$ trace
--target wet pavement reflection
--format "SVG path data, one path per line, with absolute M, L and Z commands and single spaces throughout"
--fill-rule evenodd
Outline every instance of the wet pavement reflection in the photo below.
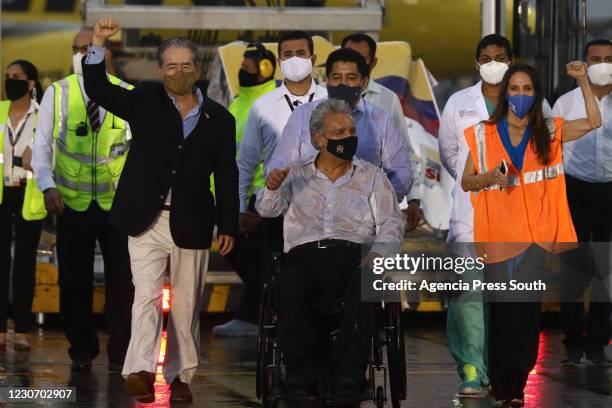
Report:
M 66 386 L 75 386 L 77 403 L 57 403 L 47 402 L 2 404 L 1 406 L 34 407 L 52 406 L 65 407 L 182 407 L 186 404 L 169 404 L 169 391 L 158 369 L 156 385 L 156 402 L 151 404 L 137 404 L 123 393 L 123 379 L 119 373 L 108 373 L 104 352 L 95 360 L 92 372 L 71 374 L 66 342 L 58 326 L 48 325 L 31 336 L 32 352 L 15 352 L 10 342 L 6 351 L 0 353 L 0 362 L 7 370 L 0 374 L 0 386 L 43 388 Z M 459 399 L 455 395 L 459 382 L 455 366 L 446 344 L 443 314 L 429 316 L 408 316 L 406 340 L 408 383 L 408 400 L 401 406 L 425 408 L 484 408 L 494 406 L 490 398 Z M 210 329 L 224 318 L 204 316 L 202 322 L 202 362 L 193 381 L 194 407 L 261 407 L 255 396 L 255 369 L 256 343 L 254 338 L 218 339 L 212 337 Z M 562 353 L 561 332 L 553 327 L 542 332 L 539 361 L 530 378 L 526 391 L 526 406 L 536 408 L 580 407 L 597 408 L 612 408 L 612 368 L 603 368 L 587 365 L 568 368 L 561 366 Z M 101 350 L 105 349 L 106 335 L 100 335 Z M 373 403 L 363 403 L 361 407 L 372 407 Z M 160 365 L 164 357 L 162 352 Z

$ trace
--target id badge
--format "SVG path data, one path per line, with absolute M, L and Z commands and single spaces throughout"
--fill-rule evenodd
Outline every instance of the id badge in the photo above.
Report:
M 4 179 L 4 186 L 11 187 L 19 187 L 21 184 L 21 179 L 19 176 L 15 175 L 11 175 L 7 176 L 5 174 Z
M 110 157 L 112 158 L 116 158 L 124 155 L 126 151 L 126 146 L 122 144 L 123 145 L 115 145 L 111 146 L 110 153 Z

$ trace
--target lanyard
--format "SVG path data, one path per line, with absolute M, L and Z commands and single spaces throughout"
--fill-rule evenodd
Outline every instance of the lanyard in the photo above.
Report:
M 14 149 L 16 145 L 19 141 L 21 137 L 23 131 L 32 113 L 33 112 L 29 112 L 26 116 L 22 123 L 22 125 L 17 132 L 16 136 L 14 138 L 11 128 L 7 125 L 8 130 L 9 142 L 10 143 L 12 148 Z
M 287 103 L 289 107 L 292 112 L 294 111 L 295 107 L 302 103 L 298 100 L 297 100 L 292 103 L 288 95 L 286 93 L 284 96 Z M 314 98 L 314 91 L 310 96 L 308 102 L 312 102 Z

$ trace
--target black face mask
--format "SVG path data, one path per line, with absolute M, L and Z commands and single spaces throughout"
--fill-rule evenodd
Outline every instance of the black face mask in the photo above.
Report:
M 349 104 L 352 107 L 355 102 L 357 101 L 361 94 L 361 86 L 350 87 L 350 86 L 343 84 L 335 86 L 327 86 L 327 89 L 329 98 L 343 100 Z
M 20 98 L 26 94 L 29 90 L 29 85 L 27 80 L 23 80 L 11 78 L 5 79 L 5 89 L 7 98 L 12 101 L 16 100 Z
M 335 140 L 327 139 L 327 151 L 333 155 L 341 159 L 348 160 L 352 159 L 356 152 L 358 143 L 358 138 L 355 136 L 351 136 L 344 138 Z
M 257 73 L 250 73 L 244 70 L 245 69 L 240 69 L 239 72 L 238 76 L 239 80 L 239 85 L 242 87 L 250 87 L 254 86 L 259 85 L 259 81 L 258 80 L 259 74 Z

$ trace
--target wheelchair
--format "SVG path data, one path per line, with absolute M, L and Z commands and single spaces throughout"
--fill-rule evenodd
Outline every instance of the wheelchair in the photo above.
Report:
M 351 406 L 366 401 L 372 401 L 375 407 L 380 408 L 390 405 L 394 408 L 399 408 L 402 400 L 406 400 L 407 388 L 406 359 L 400 303 L 382 303 L 373 305 L 375 309 L 375 330 L 371 340 L 366 372 L 366 381 L 364 389 L 358 400 L 350 401 Z M 256 393 L 264 408 L 277 408 L 283 400 L 290 407 L 288 396 L 283 395 L 282 387 L 286 372 L 283 362 L 283 355 L 277 334 L 278 319 L 272 303 L 274 281 L 282 269 L 279 253 L 272 256 L 272 271 L 270 279 L 263 289 L 263 294 L 259 314 L 259 331 L 256 376 Z M 330 408 L 347 403 L 342 401 L 336 401 L 330 390 L 313 396 L 308 400 L 312 406 Z M 386 367 L 383 356 L 385 348 L 387 356 Z M 382 380 L 382 384 L 377 384 L 377 377 Z M 334 332 L 332 329 L 330 335 L 332 342 Z

